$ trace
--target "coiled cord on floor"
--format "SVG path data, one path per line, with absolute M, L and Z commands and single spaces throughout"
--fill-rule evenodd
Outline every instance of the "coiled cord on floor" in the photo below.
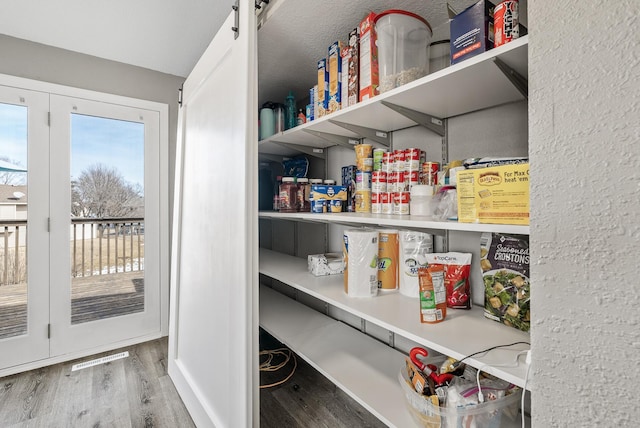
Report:
M 292 370 L 287 377 L 280 381 L 265 385 L 260 385 L 260 389 L 271 388 L 282 384 L 289 380 L 295 372 L 297 367 L 297 360 L 295 355 L 289 348 L 280 348 L 273 350 L 264 350 L 259 353 L 261 362 L 259 368 L 261 372 L 275 372 L 284 368 L 291 359 L 293 359 L 294 365 Z M 284 357 L 284 361 L 277 364 L 272 365 L 272 363 L 276 357 Z M 262 361 L 263 356 L 266 356 L 266 361 Z

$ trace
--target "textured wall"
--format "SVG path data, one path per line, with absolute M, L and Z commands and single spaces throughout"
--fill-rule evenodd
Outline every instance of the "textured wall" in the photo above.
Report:
M 532 317 L 533 393 L 533 427 L 637 426 L 640 415 L 637 392 L 640 381 L 640 288 L 637 263 L 640 246 L 640 126 L 640 102 L 638 30 L 639 0 L 628 0 L 603 3 L 592 0 L 569 0 L 563 3 L 545 0 L 529 4 L 530 41 L 529 93 L 531 184 Z

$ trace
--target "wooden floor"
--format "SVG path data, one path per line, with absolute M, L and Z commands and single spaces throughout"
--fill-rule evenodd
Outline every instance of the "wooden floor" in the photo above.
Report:
M 195 426 L 167 374 L 167 338 L 158 340 L 11 376 L 0 379 L 0 428 L 152 428 L 156 427 L 179 428 L 191 428 Z M 295 373 L 285 384 L 260 391 L 260 425 L 264 428 L 333 428 L 384 427 L 382 423 L 300 358 L 298 358 Z M 128 350 L 130 357 L 72 372 L 71 365 Z M 263 383 L 273 383 L 286 377 L 294 366 L 292 361 L 280 371 L 261 375 Z M 275 349 L 282 346 L 268 334 L 260 332 L 261 349 Z
M 190 428 L 195 426 L 167 374 L 167 340 L 167 338 L 108 352 L 80 360 L 55 365 L 7 377 L 0 379 L 0 427 L 7 428 L 129 428 L 145 427 Z M 71 372 L 71 365 L 120 352 L 129 351 L 130 357 Z
M 144 271 L 131 272 L 76 278 L 72 278 L 72 324 L 76 324 L 138 312 L 144 310 Z M 0 339 L 26 334 L 27 324 L 27 284 L 0 285 Z

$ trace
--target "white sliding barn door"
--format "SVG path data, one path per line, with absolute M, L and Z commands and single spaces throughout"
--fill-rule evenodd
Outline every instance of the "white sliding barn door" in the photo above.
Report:
M 172 260 L 171 307 L 169 345 L 169 374 L 198 427 L 259 427 L 257 272 L 257 205 L 256 28 L 253 1 L 242 0 L 240 6 L 239 38 L 233 39 L 234 13 L 230 15 L 184 84 L 182 105 L 179 116 Z

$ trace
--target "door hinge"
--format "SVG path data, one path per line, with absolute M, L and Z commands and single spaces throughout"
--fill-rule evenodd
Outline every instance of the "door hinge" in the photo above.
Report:
M 183 85 L 181 85 L 181 86 L 178 90 L 178 104 L 180 108 L 182 106 L 183 98 Z
M 239 11 L 239 0 L 236 0 L 234 5 L 232 5 L 232 8 L 234 12 L 234 16 L 235 20 L 234 22 L 234 26 L 232 27 L 231 28 L 234 33 L 234 39 L 237 39 L 239 36 L 239 24 L 240 20 Z
M 51 124 L 51 114 L 49 111 L 47 114 L 47 123 L 49 127 Z
M 47 329 L 47 338 L 50 339 L 51 337 L 51 324 L 48 324 Z

